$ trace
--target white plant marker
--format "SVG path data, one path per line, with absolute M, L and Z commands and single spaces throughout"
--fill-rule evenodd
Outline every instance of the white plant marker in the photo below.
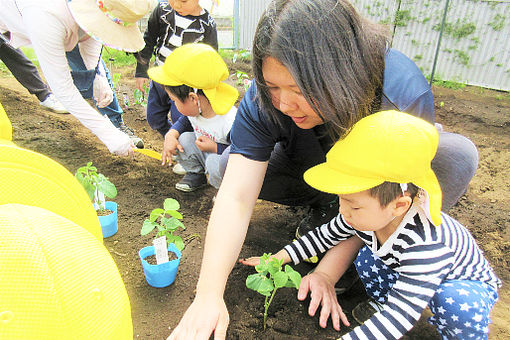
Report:
M 169 262 L 168 249 L 167 247 L 166 236 L 161 236 L 161 237 L 154 239 L 153 242 L 155 249 L 156 263 L 159 264 Z
M 101 209 L 105 209 L 105 197 L 104 193 L 99 191 L 96 189 L 94 194 L 95 198 L 95 202 L 98 204 L 95 203 L 94 206 L 95 210 Z

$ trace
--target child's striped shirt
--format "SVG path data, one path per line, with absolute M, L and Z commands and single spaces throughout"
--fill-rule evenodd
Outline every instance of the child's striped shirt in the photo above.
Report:
M 356 235 L 389 267 L 400 274 L 392 288 L 383 310 L 375 314 L 363 324 L 344 336 L 346 339 L 373 338 L 374 334 L 383 334 L 385 339 L 398 339 L 412 328 L 442 282 L 446 280 L 468 280 L 484 282 L 496 289 L 501 286 L 501 281 L 497 278 L 481 250 L 468 230 L 452 217 L 442 213 L 442 224 L 437 227 L 429 222 L 425 214 L 418 205 L 413 204 L 396 230 L 383 245 L 380 245 L 373 231 L 357 231 L 347 224 L 340 214 L 331 221 L 311 231 L 285 248 L 295 264 L 305 259 L 326 251 L 345 239 Z

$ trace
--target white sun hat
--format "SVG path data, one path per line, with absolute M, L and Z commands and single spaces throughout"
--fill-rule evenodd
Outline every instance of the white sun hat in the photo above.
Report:
M 144 47 L 144 43 L 143 36 L 138 27 L 137 22 L 145 16 L 151 9 L 151 0 L 68 0 L 68 6 L 74 18 L 80 27 L 88 34 L 105 45 L 110 47 L 128 52 L 136 52 Z

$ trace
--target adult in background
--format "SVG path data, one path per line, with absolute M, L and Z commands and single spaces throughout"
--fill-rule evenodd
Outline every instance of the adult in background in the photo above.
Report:
M 32 94 L 36 96 L 40 102 L 41 106 L 57 113 L 68 113 L 68 112 L 52 93 L 48 86 L 42 80 L 36 67 L 31 60 L 27 58 L 21 49 L 12 47 L 8 42 L 11 33 L 7 32 L 4 34 L 0 34 L 0 59 L 5 65 L 16 79 Z
M 227 167 L 209 221 L 202 264 L 195 299 L 168 339 L 207 339 L 214 330 L 215 339 L 224 339 L 229 320 L 228 312 L 223 297 L 227 278 L 240 252 L 257 198 L 288 205 L 310 205 L 313 213 L 299 225 L 302 235 L 310 228 L 326 222 L 338 213 L 338 203 L 333 195 L 321 193 L 306 184 L 302 176 L 305 170 L 325 161 L 325 155 L 337 139 L 345 134 L 359 119 L 378 111 L 391 109 L 406 112 L 434 123 L 433 97 L 428 83 L 416 65 L 400 52 L 389 48 L 387 29 L 360 16 L 347 0 L 272 0 L 259 22 L 253 44 L 253 68 L 255 80 L 241 102 L 231 132 L 231 148 Z M 443 212 L 451 207 L 465 191 L 477 167 L 478 155 L 473 143 L 461 135 L 441 132 L 439 139 L 439 149 L 431 165 L 443 190 Z M 314 282 L 309 279 L 300 300 L 310 291 L 312 297 L 309 312 L 312 316 L 323 300 L 314 294 Z M 345 241 L 351 246 L 356 246 L 355 237 Z M 330 278 L 333 285 L 339 277 Z
M 132 154 L 132 146 L 143 147 L 143 142 L 123 123 L 122 111 L 112 90 L 108 71 L 101 58 L 102 44 L 132 53 L 142 48 L 144 44 L 142 36 L 136 24 L 150 9 L 150 0 L 68 0 L 0 0 L 0 32 L 11 31 L 10 44 L 15 48 L 25 45 L 32 45 L 43 73 L 52 91 L 65 108 L 100 139 L 112 153 L 123 155 Z M 92 97 L 100 113 L 93 108 L 83 98 Z

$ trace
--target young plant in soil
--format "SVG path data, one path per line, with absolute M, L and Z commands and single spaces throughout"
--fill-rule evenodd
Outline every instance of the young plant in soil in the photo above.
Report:
M 156 228 L 157 232 L 156 237 L 166 236 L 167 244 L 174 243 L 177 248 L 181 251 L 183 250 L 185 246 L 182 237 L 173 234 L 178 228 L 187 229 L 180 220 L 183 218 L 182 214 L 178 212 L 180 205 L 178 201 L 172 198 L 165 199 L 163 208 L 157 208 L 151 211 L 149 219 L 144 220 L 141 230 L 141 235 L 144 236 L 150 233 Z
M 105 208 L 105 196 L 112 199 L 117 196 L 117 190 L 114 184 L 109 181 L 103 174 L 97 172 L 97 168 L 92 165 L 92 162 L 88 162 L 86 166 L 80 167 L 75 174 L 76 179 L 80 182 L 89 196 L 99 216 L 108 214 L 108 212 Z
M 264 253 L 260 260 L 260 264 L 255 267 L 257 273 L 249 275 L 246 280 L 246 284 L 247 288 L 251 289 L 265 296 L 265 300 L 264 305 L 265 309 L 264 314 L 263 325 L 264 331 L 266 328 L 266 324 L 268 309 L 276 293 L 277 289 L 284 287 L 289 287 L 298 289 L 301 281 L 301 275 L 290 266 L 286 265 L 282 271 L 283 260 L 279 260 L 271 256 L 271 253 Z

